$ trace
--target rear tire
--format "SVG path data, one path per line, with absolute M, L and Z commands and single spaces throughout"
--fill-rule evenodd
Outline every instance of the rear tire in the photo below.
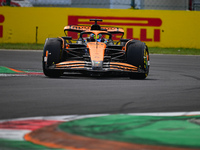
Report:
M 130 42 L 127 45 L 127 56 L 126 54 L 127 58 L 127 63 L 128 63 L 137 67 L 142 68 L 140 69 L 147 71 L 144 73 L 135 73 L 133 72 L 129 74 L 129 77 L 132 79 L 144 79 L 148 76 L 149 70 L 149 63 L 148 65 L 149 59 L 149 55 L 148 48 L 145 44 L 145 43 L 142 42 L 137 40 L 134 40 Z
M 62 43 L 61 39 L 57 38 L 49 38 L 47 39 L 46 39 L 43 52 L 43 59 L 42 64 L 43 68 L 43 72 L 46 76 L 54 78 L 60 77 L 62 74 L 63 73 L 59 70 L 52 70 L 47 68 L 50 66 L 56 64 L 60 62 L 61 62 L 62 58 L 62 46 L 61 48 Z M 49 54 L 46 54 L 47 53 Z M 46 56 L 47 55 L 49 56 Z

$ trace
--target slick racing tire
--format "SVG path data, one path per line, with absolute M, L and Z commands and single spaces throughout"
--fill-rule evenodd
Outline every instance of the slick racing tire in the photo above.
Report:
M 43 72 L 44 74 L 49 77 L 54 78 L 60 77 L 62 74 L 63 73 L 59 70 L 53 70 L 49 69 L 49 66 L 51 66 L 60 62 L 61 62 L 62 58 L 62 46 L 61 48 L 62 43 L 61 39 L 57 38 L 48 38 L 45 43 L 43 51 L 43 62 L 42 60 Z
M 134 73 L 134 72 L 129 74 L 129 77 L 132 79 L 144 79 L 148 76 L 149 70 L 149 56 L 148 47 L 142 42 L 137 40 L 133 40 L 127 44 L 127 49 L 126 53 L 127 59 L 127 63 L 128 63 L 137 67 L 138 67 L 144 71 L 146 73 Z

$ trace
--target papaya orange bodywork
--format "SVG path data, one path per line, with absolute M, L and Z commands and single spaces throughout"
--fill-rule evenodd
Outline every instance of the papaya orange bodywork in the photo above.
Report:
M 89 50 L 91 61 L 102 61 L 104 60 L 104 56 L 106 45 L 105 43 L 99 42 L 91 42 L 87 44 L 87 46 L 89 49 Z

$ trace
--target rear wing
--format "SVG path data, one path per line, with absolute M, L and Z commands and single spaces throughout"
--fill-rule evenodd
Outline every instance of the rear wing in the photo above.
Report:
M 68 31 L 77 32 L 79 33 L 85 31 L 90 31 L 91 29 L 91 27 L 89 26 L 83 26 L 73 25 L 69 25 L 64 27 L 64 31 Z M 101 25 L 101 31 L 106 31 L 112 34 L 120 34 L 118 33 L 124 34 L 124 30 L 122 28 L 112 27 L 102 27 Z

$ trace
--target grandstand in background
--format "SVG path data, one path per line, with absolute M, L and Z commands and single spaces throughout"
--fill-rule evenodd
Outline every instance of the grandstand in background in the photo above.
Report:
M 24 7 L 68 7 L 89 8 L 101 8 L 122 9 L 127 9 L 131 8 L 138 9 L 143 9 L 150 10 L 148 9 L 161 10 L 200 10 L 200 0 L 175 0 L 177 1 L 171 0 L 0 0 L 0 6 L 3 6 L 7 5 L 19 7 L 19 6 Z

